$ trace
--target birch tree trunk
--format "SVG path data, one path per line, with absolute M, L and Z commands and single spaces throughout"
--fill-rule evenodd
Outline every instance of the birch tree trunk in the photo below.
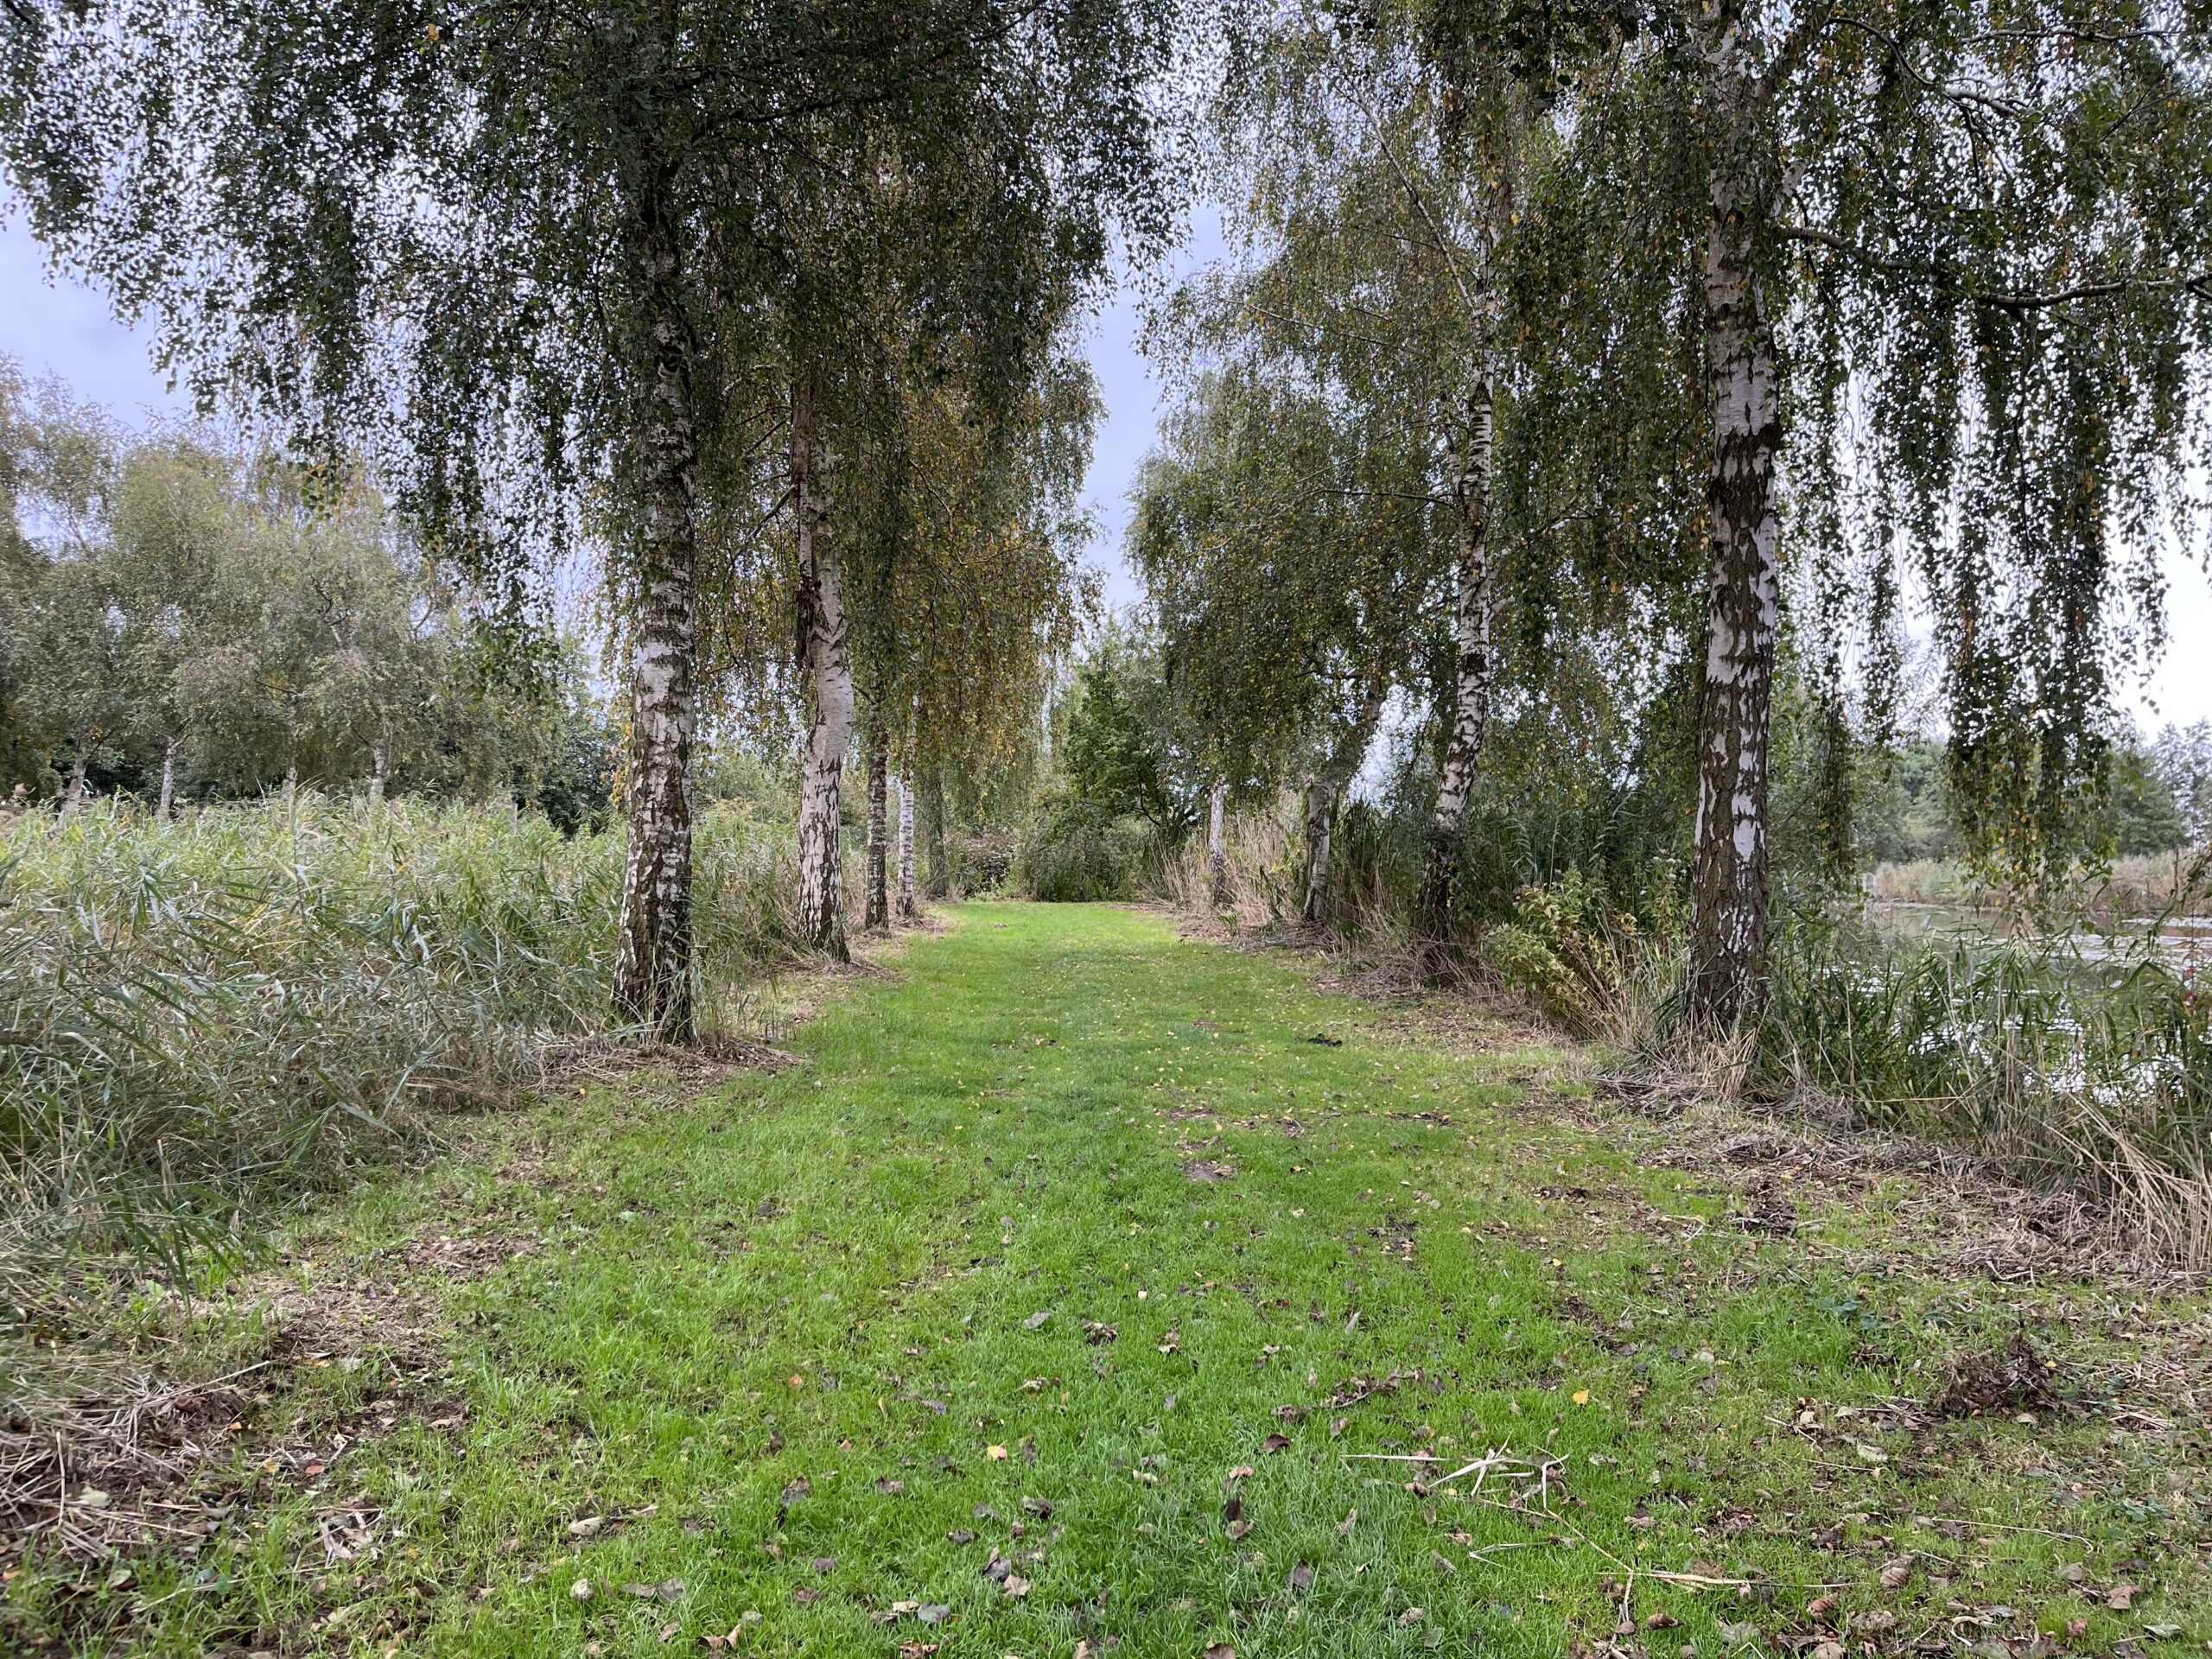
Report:
M 812 695 L 811 722 L 802 776 L 799 834 L 800 927 L 809 941 L 839 962 L 849 960 L 842 904 L 840 818 L 842 765 L 854 733 L 855 706 L 839 563 L 834 540 L 824 532 L 816 482 L 810 392 L 802 379 L 793 385 L 789 462 L 797 518 L 799 634 Z
M 71 770 L 62 797 L 59 817 L 65 822 L 76 816 L 81 806 L 86 792 L 86 780 L 90 747 L 94 740 L 89 733 L 79 736 L 74 746 Z
M 867 739 L 868 801 L 867 882 L 865 925 L 873 930 L 888 925 L 887 819 L 887 744 L 880 720 L 873 721 Z
M 920 765 L 921 782 L 920 806 L 927 853 L 926 897 L 941 901 L 950 893 L 945 805 L 941 770 L 937 763 L 932 761 Z
M 368 804 L 372 810 L 379 808 L 385 800 L 389 776 L 389 745 L 387 740 L 380 735 L 372 747 L 372 772 L 368 791 Z
M 1229 900 L 1225 850 L 1225 780 L 1216 779 L 1210 794 L 1207 859 L 1211 904 L 1217 911 L 1225 907 Z
M 1491 637 L 1491 474 L 1494 443 L 1494 371 L 1486 355 L 1471 381 L 1453 446 L 1452 488 L 1456 543 L 1457 583 L 1455 610 L 1456 667 L 1452 721 L 1428 833 L 1414 916 L 1414 944 L 1425 972 L 1451 947 L 1452 893 L 1464 859 L 1465 818 L 1479 765 L 1495 673 Z
M 1301 917 L 1307 924 L 1319 925 L 1325 920 L 1333 846 L 1333 820 L 1337 802 L 1363 760 L 1379 721 L 1388 687 L 1388 677 L 1377 677 L 1366 683 L 1352 722 L 1339 736 L 1321 768 L 1308 776 L 1303 796 L 1306 856 Z
M 913 791 L 911 779 L 902 778 L 899 782 L 899 802 L 898 823 L 898 918 L 903 922 L 912 922 L 918 918 L 915 876 L 915 820 Z
M 689 1042 L 694 1031 L 691 960 L 692 824 L 690 771 L 696 723 L 696 435 L 694 421 L 689 332 L 682 306 L 679 245 L 664 194 L 655 188 L 643 203 L 643 254 L 648 267 L 653 382 L 640 442 L 644 520 L 638 546 L 637 609 L 630 628 L 631 731 L 626 782 L 628 840 L 619 917 L 613 1001 L 616 1014 L 673 1043 Z
M 1318 772 L 1308 775 L 1302 791 L 1304 832 L 1306 853 L 1301 920 L 1318 926 L 1325 918 L 1332 852 L 1334 791 L 1325 778 Z
M 1709 57 L 1708 83 L 1736 130 L 1713 164 L 1704 278 L 1705 326 L 1712 397 L 1713 453 L 1708 484 L 1709 561 L 1708 632 L 1698 724 L 1698 795 L 1694 840 L 1688 1001 L 1693 1017 L 1709 1029 L 1736 1029 L 1755 1014 L 1762 994 L 1768 906 L 1767 813 L 1771 698 L 1778 629 L 1778 523 L 1774 472 L 1782 438 L 1773 329 L 1753 261 L 1765 195 L 1744 156 L 1754 83 L 1749 70 L 1726 45 Z
M 168 823 L 172 819 L 177 760 L 184 741 L 182 734 L 172 734 L 166 740 L 162 773 L 156 817 L 157 823 Z

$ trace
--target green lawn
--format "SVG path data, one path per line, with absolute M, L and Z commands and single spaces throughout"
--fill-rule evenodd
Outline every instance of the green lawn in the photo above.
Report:
M 1694 1135 L 1592 1100 L 1570 1054 L 1459 1052 L 1416 1035 L 1410 1016 L 1315 990 L 1312 964 L 1179 940 L 1164 918 L 1116 908 L 978 905 L 847 988 L 791 1039 L 805 1065 L 697 1086 L 652 1077 L 590 1084 L 479 1128 L 448 1162 L 319 1219 L 288 1271 L 352 1314 L 276 1347 L 239 1427 L 238 1507 L 197 1556 L 82 1580 L 34 1565 L 9 1590 L 15 1628 L 88 1649 L 499 1655 L 664 1653 L 1000 1656 L 1351 1655 L 1790 1652 L 2030 1651 L 2202 1653 L 2209 1618 L 2202 1389 L 2205 1303 L 2080 1285 L 2021 1288 L 1934 1266 L 1913 1185 L 1791 1183 L 1796 1234 L 1742 1226 L 1753 1171 L 1656 1159 Z M 1945 1420 L 1920 1414 L 1956 1354 L 2000 1345 L 2024 1324 L 2081 1408 Z M 430 1309 L 427 1336 L 379 1334 L 377 1298 Z

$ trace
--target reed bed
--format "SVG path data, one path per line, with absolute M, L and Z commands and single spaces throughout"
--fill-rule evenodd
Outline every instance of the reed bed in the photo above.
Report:
M 302 795 L 294 804 L 205 808 L 164 826 L 128 804 L 105 804 L 63 823 L 36 815 L 0 830 L 0 1295 L 19 1311 L 57 1293 L 57 1281 L 223 1245 L 247 1212 L 353 1179 L 456 1106 L 490 1103 L 536 1077 L 556 1046 L 606 1033 L 622 841 L 619 832 L 567 840 L 541 818 L 494 808 L 331 801 Z M 699 824 L 695 909 L 708 1028 L 741 1020 L 747 988 L 792 952 L 788 831 L 718 809 Z

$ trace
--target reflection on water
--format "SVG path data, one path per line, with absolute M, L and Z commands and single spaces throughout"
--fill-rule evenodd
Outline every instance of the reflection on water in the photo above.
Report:
M 2120 918 L 2111 923 L 2080 924 L 2047 943 L 2087 963 L 2139 958 L 2148 951 L 2179 966 L 2197 969 L 2212 961 L 2212 916 L 2150 917 Z M 1866 905 L 1866 916 L 1878 930 L 1893 937 L 1931 938 L 2003 938 L 2015 936 L 2019 925 L 2017 915 L 1999 906 L 1953 905 L 1873 899 Z

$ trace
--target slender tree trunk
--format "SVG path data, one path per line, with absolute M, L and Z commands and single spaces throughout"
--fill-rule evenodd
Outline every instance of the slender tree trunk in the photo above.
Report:
M 158 823 L 166 823 L 172 820 L 177 761 L 184 741 L 181 734 L 169 735 L 166 741 L 162 779 L 156 817 Z
M 385 800 L 389 779 L 389 742 L 380 734 L 372 747 L 372 770 L 368 793 L 368 803 L 372 810 L 378 809 Z
M 868 801 L 867 886 L 865 925 L 871 929 L 887 927 L 889 921 L 887 832 L 887 744 L 880 718 L 871 721 L 867 739 Z
M 1332 843 L 1332 823 L 1335 791 L 1329 780 L 1318 772 L 1308 775 L 1303 787 L 1302 798 L 1306 859 L 1301 918 L 1306 924 L 1318 925 L 1325 920 Z
M 1301 914 L 1303 921 L 1317 925 L 1325 920 L 1333 846 L 1333 823 L 1338 800 L 1356 774 L 1372 741 L 1388 690 L 1387 678 L 1378 676 L 1368 681 L 1351 724 L 1342 732 L 1321 768 L 1308 776 L 1303 793 L 1306 861 Z
M 920 764 L 920 805 L 927 855 L 926 897 L 941 901 L 950 894 L 950 876 L 947 845 L 946 810 L 941 770 L 935 761 Z
M 1755 242 L 1765 199 L 1754 169 L 1742 163 L 1752 76 L 1730 56 L 1708 71 L 1739 136 L 1714 162 L 1704 276 L 1705 325 L 1711 385 L 1713 448 L 1708 484 L 1709 560 L 1708 632 L 1698 723 L 1698 795 L 1694 840 L 1688 1001 L 1693 1017 L 1708 1029 L 1738 1028 L 1755 1014 L 1763 991 L 1768 901 L 1767 812 L 1771 697 L 1778 629 L 1778 524 L 1774 472 L 1782 439 L 1773 330 L 1754 264 Z
M 95 741 L 90 734 L 80 734 L 73 747 L 72 767 L 62 797 L 59 817 L 64 821 L 73 818 L 79 810 L 86 792 L 86 780 L 91 745 Z
M 842 906 L 840 819 L 842 766 L 854 730 L 855 708 L 839 563 L 834 540 L 825 533 L 816 486 L 810 392 L 802 378 L 793 388 L 789 461 L 798 525 L 799 635 L 812 693 L 812 719 L 803 769 L 800 808 L 800 909 L 802 931 L 810 941 L 837 961 L 849 960 Z
M 1225 848 L 1225 780 L 1216 779 L 1210 792 L 1207 860 L 1211 905 L 1217 910 L 1225 907 L 1229 900 Z
M 1463 863 L 1466 813 L 1479 766 L 1495 671 L 1491 638 L 1491 469 L 1494 442 L 1494 380 L 1487 357 L 1470 386 L 1454 447 L 1452 486 L 1456 543 L 1457 584 L 1455 615 L 1457 652 L 1452 721 L 1428 832 L 1414 917 L 1415 948 L 1426 972 L 1451 948 L 1452 893 Z
M 915 818 L 913 787 L 910 778 L 899 779 L 898 830 L 898 917 L 903 922 L 912 922 L 918 918 L 915 875 Z
M 691 913 L 692 855 L 691 760 L 696 728 L 696 434 L 694 419 L 690 341 L 683 308 L 677 230 L 664 191 L 655 188 L 642 203 L 642 251 L 647 265 L 653 386 L 639 442 L 645 518 L 638 545 L 637 607 L 630 628 L 631 729 L 626 784 L 628 841 L 619 918 L 613 1001 L 617 1014 L 672 1043 L 690 1042 L 694 1033 Z

